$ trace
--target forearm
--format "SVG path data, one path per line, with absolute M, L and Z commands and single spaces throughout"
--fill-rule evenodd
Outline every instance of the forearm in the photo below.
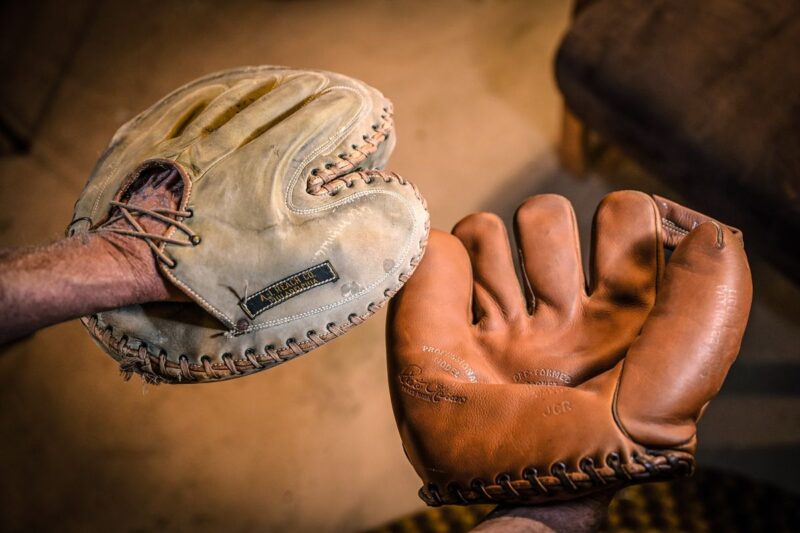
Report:
M 26 335 L 40 328 L 95 312 L 131 304 L 166 298 L 167 288 L 155 271 L 155 264 L 145 243 L 116 236 L 89 234 L 64 239 L 48 245 L 4 251 L 0 255 L 0 344 Z
M 578 533 L 585 533 L 594 532 L 598 530 L 605 515 L 613 493 L 600 493 L 575 500 L 556 502 L 548 505 L 534 506 L 499 506 L 480 524 L 472 531 L 482 533 L 559 533 L 563 532 Z

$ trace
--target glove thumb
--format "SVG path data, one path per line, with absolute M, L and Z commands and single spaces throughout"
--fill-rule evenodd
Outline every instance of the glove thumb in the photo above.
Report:
M 715 396 L 738 352 L 746 325 L 752 298 L 751 275 L 741 240 L 727 228 L 715 221 L 700 224 L 678 245 L 667 266 L 664 279 L 652 311 L 644 325 L 640 336 L 628 351 L 615 401 L 616 420 L 634 441 L 653 447 L 672 447 L 693 442 L 695 426 L 704 406 Z

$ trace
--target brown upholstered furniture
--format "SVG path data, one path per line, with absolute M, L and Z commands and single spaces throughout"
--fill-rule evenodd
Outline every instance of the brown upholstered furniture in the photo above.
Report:
M 748 248 L 760 251 L 798 280 L 797 234 L 800 229 L 800 13 L 800 2 L 793 0 L 655 0 L 578 0 L 574 20 L 560 47 L 555 62 L 556 77 L 568 110 L 565 120 L 567 135 L 561 152 L 569 166 L 581 170 L 581 131 L 584 126 L 597 132 L 682 193 L 693 206 L 743 229 Z

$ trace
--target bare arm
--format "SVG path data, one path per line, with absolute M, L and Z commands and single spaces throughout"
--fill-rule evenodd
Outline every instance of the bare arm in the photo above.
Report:
M 0 251 L 0 344 L 26 335 L 46 326 L 85 315 L 126 305 L 162 300 L 175 300 L 181 298 L 179 291 L 159 274 L 156 257 L 142 238 L 107 231 L 99 231 L 63 239 L 47 245 Z M 146 178 L 132 195 L 131 201 L 140 206 L 155 208 L 175 208 L 182 185 L 177 174 L 168 172 Z M 156 218 L 140 216 L 137 223 L 149 233 L 162 234 L 169 226 Z M 130 223 L 123 217 L 116 217 L 103 227 L 126 229 Z
M 48 245 L 11 250 L 0 252 L 0 343 L 4 343 L 50 325 L 92 313 L 135 303 L 167 299 L 170 293 L 164 279 L 158 274 L 153 256 L 145 242 L 138 239 L 112 234 L 89 234 L 64 239 Z
M 577 499 L 540 506 L 499 506 L 480 524 L 472 531 L 482 533 L 559 533 L 563 532 L 578 533 L 587 533 L 597 531 L 607 511 L 608 506 L 614 493 L 606 492 Z

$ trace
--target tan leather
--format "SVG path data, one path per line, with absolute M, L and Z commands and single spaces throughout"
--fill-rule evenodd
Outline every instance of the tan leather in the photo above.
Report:
M 351 77 L 329 72 L 262 66 L 238 68 L 206 76 L 179 88 L 130 121 L 116 133 L 76 204 L 70 234 L 100 230 L 112 211 L 112 201 L 121 200 L 140 172 L 154 166 L 177 169 L 184 179 L 184 195 L 179 205 L 191 244 L 158 242 L 165 259 L 159 263 L 163 274 L 192 301 L 188 303 L 154 303 L 130 306 L 86 317 L 83 322 L 100 345 L 120 362 L 124 372 L 137 371 L 153 382 L 193 382 L 229 379 L 269 368 L 310 351 L 361 323 L 395 293 L 414 269 L 425 247 L 429 217 L 417 187 L 395 174 L 382 171 L 395 144 L 391 103 L 377 90 Z M 186 240 L 177 230 L 169 235 Z
M 529 198 L 515 214 L 515 228 L 526 296 L 520 289 L 505 228 L 498 216 L 485 213 L 471 215 L 456 225 L 452 235 L 432 230 L 428 250 L 415 275 L 391 303 L 387 331 L 389 383 L 398 427 L 409 459 L 424 482 L 419 496 L 430 505 L 488 502 L 538 502 L 575 497 L 598 489 L 688 473 L 693 469 L 697 422 L 708 401 L 717 393 L 739 349 L 751 303 L 751 280 L 740 232 L 664 199 L 629 190 L 607 195 L 595 214 L 590 272 L 584 276 L 574 213 L 569 202 L 561 196 L 545 195 Z M 665 246 L 677 246 L 665 268 Z

